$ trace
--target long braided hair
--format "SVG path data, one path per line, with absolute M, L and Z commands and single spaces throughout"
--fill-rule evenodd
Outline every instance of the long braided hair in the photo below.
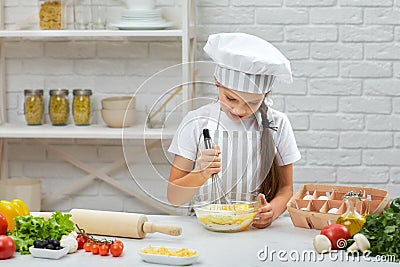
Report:
M 261 140 L 261 174 L 265 177 L 261 185 L 259 192 L 264 194 L 266 196 L 266 200 L 269 202 L 274 198 L 279 189 L 279 183 L 278 164 L 275 157 L 275 147 L 272 132 L 277 130 L 277 128 L 270 125 L 272 121 L 269 121 L 267 115 L 268 107 L 263 100 L 259 110 L 261 114 L 263 129 Z

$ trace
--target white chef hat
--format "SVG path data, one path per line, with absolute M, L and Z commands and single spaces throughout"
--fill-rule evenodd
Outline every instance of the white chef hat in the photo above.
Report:
M 231 89 L 244 92 L 261 94 L 269 92 L 274 80 L 290 83 L 292 82 L 292 74 L 289 60 L 276 48 L 268 42 L 258 37 L 243 33 L 222 33 L 210 35 L 203 50 L 218 64 L 215 71 L 215 77 L 218 82 L 225 87 Z

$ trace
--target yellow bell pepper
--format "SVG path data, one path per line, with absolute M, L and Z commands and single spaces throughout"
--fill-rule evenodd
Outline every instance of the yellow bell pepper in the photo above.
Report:
M 30 215 L 30 213 L 29 209 L 25 203 L 20 199 L 15 199 L 10 202 L 14 205 L 14 206 L 16 209 L 19 216 L 23 216 Z
M 29 210 L 25 203 L 21 200 L 19 199 L 15 199 L 11 201 L 3 200 L 0 201 L 0 213 L 4 216 L 6 217 L 8 224 L 8 229 L 12 232 L 14 232 L 14 217 L 21 216 L 25 216 L 30 214 Z

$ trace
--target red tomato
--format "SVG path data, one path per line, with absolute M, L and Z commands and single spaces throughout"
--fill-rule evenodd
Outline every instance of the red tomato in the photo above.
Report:
M 91 252 L 91 248 L 92 244 L 90 242 L 86 242 L 83 247 L 83 249 L 87 252 Z
M 0 213 L 0 235 L 7 235 L 7 231 L 8 225 L 7 218 Z
M 82 236 L 77 235 L 79 236 L 76 238 L 76 239 L 78 243 L 78 249 L 82 249 L 84 248 L 84 244 L 88 241 Z
M 103 245 L 100 245 L 99 249 L 99 253 L 101 256 L 105 256 L 109 255 L 109 246 L 105 244 L 101 244 Z
M 92 254 L 96 255 L 99 254 L 99 245 L 97 244 L 92 244 L 91 246 L 91 250 Z
M 85 240 L 85 243 L 89 241 L 89 238 L 86 236 L 82 234 L 78 234 L 77 237 L 77 238 L 81 238 Z
M 110 247 L 110 253 L 111 253 L 113 257 L 118 257 L 122 254 L 124 247 L 120 243 L 116 243 L 114 242 Z
M 5 235 L 1 235 L 0 238 L 0 260 L 7 259 L 12 257 L 16 250 L 16 247 L 14 242 L 10 237 Z
M 328 238 L 331 242 L 332 248 L 333 250 L 342 249 L 344 248 L 344 244 L 351 236 L 349 231 L 348 228 L 343 225 L 339 224 L 333 224 L 325 227 L 321 230 L 321 234 L 327 236 Z
M 112 243 L 116 243 L 122 245 L 122 248 L 124 248 L 124 245 L 122 241 L 120 240 L 116 240 Z

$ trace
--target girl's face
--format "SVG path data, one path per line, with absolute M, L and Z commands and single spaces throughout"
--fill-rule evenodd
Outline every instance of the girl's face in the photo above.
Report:
M 219 89 L 219 100 L 222 105 L 221 106 L 222 111 L 224 111 L 231 120 L 235 121 L 239 121 L 243 119 L 247 118 L 253 115 L 253 113 L 257 111 L 261 105 L 265 97 L 265 94 L 258 94 L 248 93 L 231 90 L 222 86 L 218 84 L 216 85 Z

